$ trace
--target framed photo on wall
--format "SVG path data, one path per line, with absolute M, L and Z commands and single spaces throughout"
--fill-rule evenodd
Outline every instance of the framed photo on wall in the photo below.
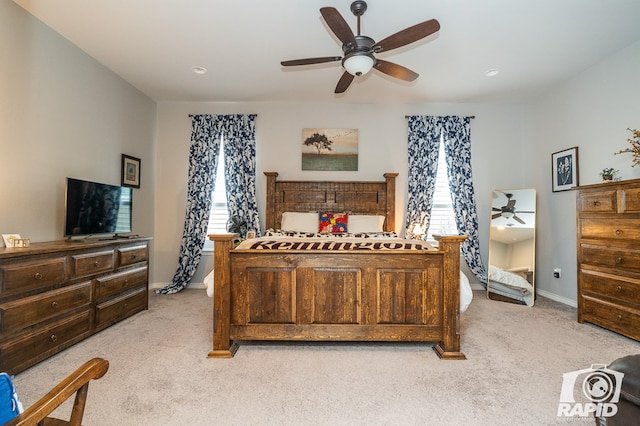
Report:
M 124 154 L 122 154 L 122 174 L 121 185 L 127 187 L 140 188 L 140 174 L 141 160 L 137 158 Z
M 578 147 L 573 147 L 552 154 L 552 188 L 553 192 L 569 190 L 575 188 L 579 185 L 578 151 Z

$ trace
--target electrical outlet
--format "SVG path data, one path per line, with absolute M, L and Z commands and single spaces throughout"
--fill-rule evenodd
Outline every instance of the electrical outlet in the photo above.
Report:
M 561 270 L 560 268 L 556 268 L 553 270 L 553 274 L 554 278 L 560 278 L 561 274 Z

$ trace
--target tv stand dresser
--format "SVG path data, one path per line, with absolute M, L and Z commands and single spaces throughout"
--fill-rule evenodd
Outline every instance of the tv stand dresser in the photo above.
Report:
M 0 248 L 0 371 L 16 374 L 78 342 L 138 312 L 148 309 L 149 238 L 132 238 L 132 239 L 61 241 L 33 243 L 28 248 Z

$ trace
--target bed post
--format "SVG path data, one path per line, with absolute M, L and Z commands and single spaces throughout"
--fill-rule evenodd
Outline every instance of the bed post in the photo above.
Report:
M 214 243 L 214 281 L 213 304 L 213 349 L 208 355 L 209 358 L 229 358 L 233 357 L 238 348 L 238 344 L 230 340 L 230 323 L 231 319 L 230 304 L 230 251 L 233 247 L 233 242 L 238 234 L 216 234 L 208 236 Z
M 279 173 L 275 172 L 263 172 L 267 178 L 266 191 L 266 224 L 265 229 L 276 228 L 276 221 L 277 221 L 275 205 L 276 187 L 276 179 Z
M 385 216 L 386 214 L 385 227 L 385 231 L 390 232 L 396 232 L 395 225 L 395 202 L 396 198 L 395 191 L 396 178 L 398 175 L 398 173 L 385 173 L 384 175 L 386 182 L 386 209 Z
M 447 236 L 441 236 L 433 235 L 439 244 L 438 249 L 444 252 L 443 271 L 443 333 L 442 340 L 435 345 L 434 349 L 440 358 L 445 359 L 466 359 L 465 353 L 460 352 L 460 245 L 467 237 L 463 235 Z

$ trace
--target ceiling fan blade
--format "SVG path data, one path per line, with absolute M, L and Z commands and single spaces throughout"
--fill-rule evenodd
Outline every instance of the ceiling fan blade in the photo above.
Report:
M 439 21 L 432 19 L 407 28 L 392 35 L 374 44 L 373 49 L 376 52 L 388 51 L 411 43 L 426 37 L 436 32 L 440 29 Z
M 336 94 L 345 92 L 350 85 L 354 78 L 355 77 L 351 74 L 345 71 L 339 81 L 335 89 Z
M 515 208 L 516 200 L 510 198 L 505 208 L 506 209 L 510 210 Z
M 349 44 L 356 45 L 356 40 L 352 30 L 339 12 L 333 7 L 322 7 L 320 12 L 327 24 L 333 32 L 343 44 Z
M 394 63 L 378 59 L 377 58 L 375 63 L 374 68 L 386 74 L 399 79 L 406 81 L 413 81 L 418 78 L 419 74 L 409 69 Z
M 495 211 L 502 212 L 502 209 L 494 207 L 492 207 L 492 210 Z
M 522 219 L 517 216 L 516 217 L 514 214 L 513 219 L 522 224 L 526 224 L 525 223 Z
M 282 61 L 281 64 L 283 66 L 291 66 L 306 65 L 322 63 L 339 61 L 343 58 L 335 55 L 330 57 L 321 57 L 311 58 L 292 60 Z
M 492 215 L 492 220 L 495 219 L 496 219 L 502 216 L 502 214 L 501 213 L 497 213 Z

